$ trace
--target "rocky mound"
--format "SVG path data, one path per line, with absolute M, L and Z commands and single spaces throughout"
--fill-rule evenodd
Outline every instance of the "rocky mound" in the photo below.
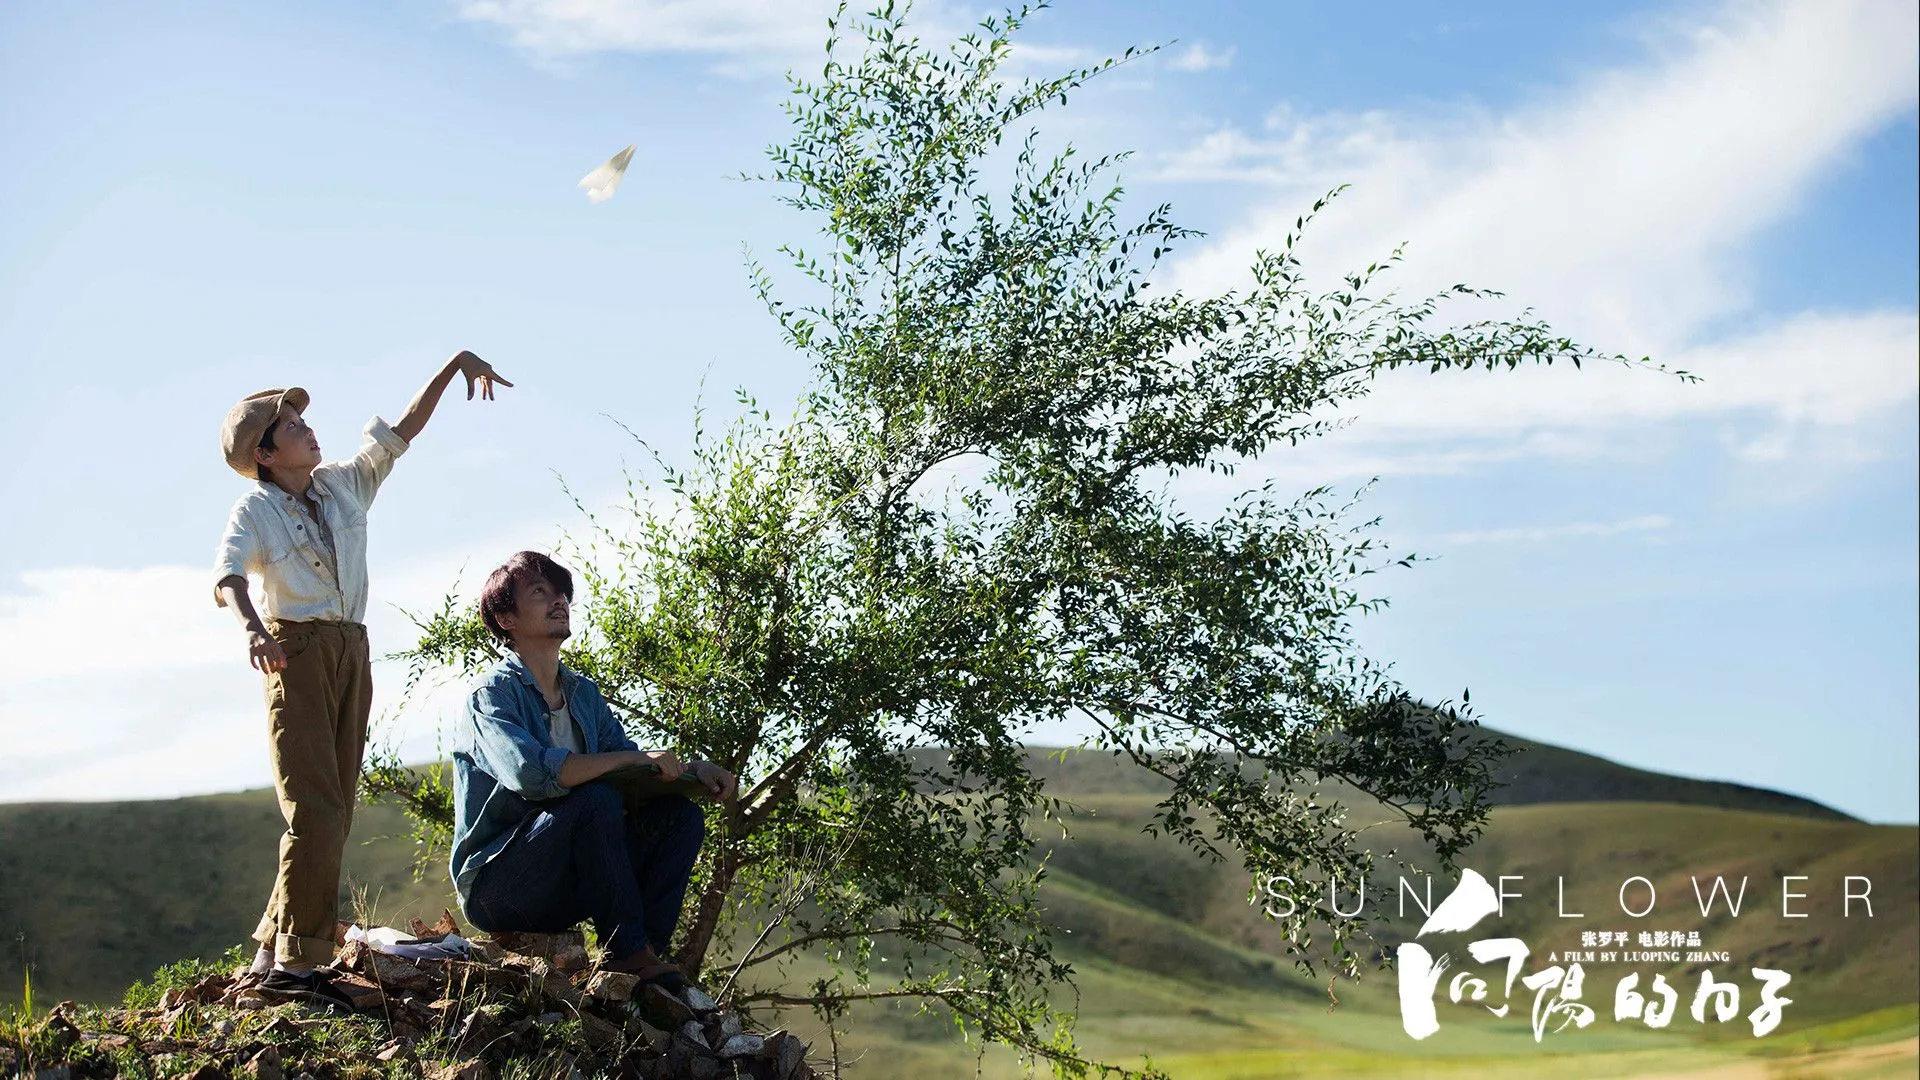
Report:
M 413 959 L 387 954 L 357 940 L 344 945 L 333 966 L 357 1010 L 350 1016 L 306 1004 L 272 1004 L 254 991 L 259 979 L 242 971 L 216 974 L 168 991 L 150 1008 L 94 1010 L 61 1003 L 43 1021 L 18 1028 L 14 1039 L 0 1038 L 0 1076 L 24 1075 L 44 1080 L 149 1076 L 217 1080 L 347 1080 L 360 1077 L 429 1077 L 435 1080 L 491 1080 L 510 1065 L 515 1076 L 576 1080 L 603 1076 L 629 1080 L 814 1080 L 806 1045 L 790 1032 L 751 1032 L 745 1018 L 691 985 L 679 994 L 592 965 L 579 935 L 515 935 L 474 941 L 469 959 Z

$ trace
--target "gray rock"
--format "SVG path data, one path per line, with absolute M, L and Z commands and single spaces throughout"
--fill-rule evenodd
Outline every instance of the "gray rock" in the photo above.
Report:
M 805 1044 L 797 1037 L 783 1029 L 766 1038 L 763 1055 L 774 1063 L 773 1076 L 776 1080 L 793 1080 L 800 1072 L 806 1050 Z
M 628 1036 L 640 1042 L 652 1053 L 664 1053 L 671 1040 L 670 1035 L 648 1023 L 643 1019 L 636 1016 L 628 1021 L 626 1028 Z
M 684 986 L 683 997 L 687 1004 L 698 1012 L 711 1012 L 717 1008 L 717 1004 L 712 998 L 699 988 L 691 984 Z
M 242 1074 L 255 1080 L 284 1080 L 284 1070 L 282 1056 L 278 1048 L 270 1044 L 259 1051 L 248 1064 Z
M 764 1048 L 765 1041 L 763 1037 L 751 1034 L 735 1034 L 726 1039 L 716 1052 L 720 1058 L 727 1059 L 759 1055 Z
M 697 1014 L 688 1004 L 655 983 L 650 983 L 645 986 L 640 999 L 643 1009 L 649 1018 L 665 1027 L 677 1028 L 696 1018 Z
M 625 1002 L 630 1000 L 639 980 L 631 974 L 608 971 L 602 971 L 594 974 L 585 986 L 584 995 L 590 999 L 614 1002 Z
M 665 1064 L 664 1075 L 677 1080 L 681 1080 L 692 1071 L 694 1061 L 703 1061 L 714 1063 L 710 1050 L 683 1037 L 676 1036 L 673 1040 L 666 1056 L 662 1059 Z
M 689 1020 L 680 1029 L 679 1034 L 702 1049 L 711 1050 L 711 1045 L 697 1020 Z

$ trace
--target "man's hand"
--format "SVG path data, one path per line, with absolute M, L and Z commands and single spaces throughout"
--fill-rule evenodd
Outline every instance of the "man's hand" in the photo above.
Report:
M 466 379 L 468 400 L 472 400 L 477 382 L 483 400 L 494 400 L 493 386 L 497 383 L 502 386 L 513 387 L 513 383 L 497 375 L 488 363 L 470 351 L 462 350 L 452 359 L 458 370 Z
M 659 780 L 670 783 L 678 779 L 686 768 L 671 750 L 659 751 L 636 751 L 638 760 L 659 767 Z
M 737 777 L 714 763 L 706 761 L 695 761 L 688 766 L 688 772 L 705 786 L 710 796 L 717 801 L 731 801 L 737 796 Z
M 277 672 L 285 669 L 288 662 L 284 651 L 280 644 L 264 631 L 255 629 L 248 632 L 249 655 L 250 665 L 263 673 Z

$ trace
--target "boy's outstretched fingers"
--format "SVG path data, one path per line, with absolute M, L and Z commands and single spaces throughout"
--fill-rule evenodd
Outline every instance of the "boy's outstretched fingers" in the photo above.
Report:
M 477 382 L 483 400 L 493 400 L 493 388 L 496 383 L 511 388 L 513 383 L 497 374 L 488 363 L 468 350 L 462 350 L 455 358 L 459 368 L 467 383 L 467 399 L 472 401 Z

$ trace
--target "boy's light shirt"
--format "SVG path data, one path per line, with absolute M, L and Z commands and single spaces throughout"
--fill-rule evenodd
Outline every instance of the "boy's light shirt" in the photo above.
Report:
M 216 605 L 226 606 L 216 584 L 231 576 L 260 579 L 263 586 L 259 604 L 263 617 L 290 621 L 319 620 L 363 622 L 368 598 L 366 551 L 367 510 L 394 463 L 409 445 L 377 415 L 365 425 L 362 447 L 349 460 L 324 463 L 314 469 L 310 492 L 332 537 L 331 551 L 318 535 L 294 496 L 263 480 L 234 503 L 216 554 L 214 573 Z

